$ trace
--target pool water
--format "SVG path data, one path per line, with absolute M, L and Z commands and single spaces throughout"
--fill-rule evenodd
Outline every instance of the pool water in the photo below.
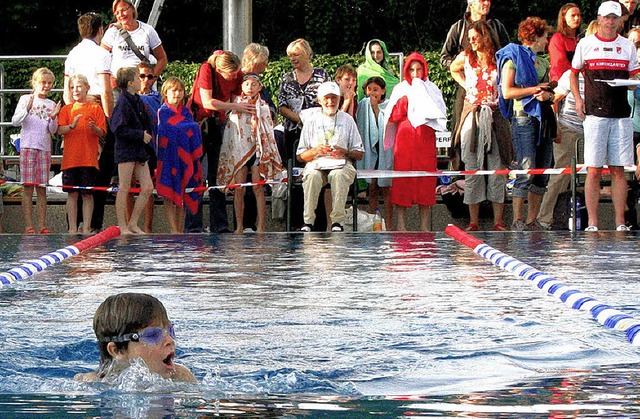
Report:
M 0 417 L 47 415 L 51 416 L 186 417 L 240 416 L 269 417 L 403 417 L 416 416 L 485 417 L 640 417 L 640 349 L 628 343 L 623 332 L 600 326 L 588 313 L 573 310 L 530 284 L 494 266 L 442 233 L 302 234 L 272 234 L 121 237 L 52 266 L 20 283 L 0 288 Z M 596 234 L 529 233 L 480 233 L 476 236 L 492 246 L 632 316 L 640 319 L 638 236 L 634 233 L 601 232 Z M 94 370 L 100 360 L 91 326 L 94 310 L 107 296 L 124 291 L 147 292 L 161 299 L 176 327 L 178 361 L 193 370 L 199 384 L 174 383 L 159 379 L 137 363 L 117 382 L 109 385 L 73 382 L 74 374 Z M 1 272 L 80 240 L 74 235 L 33 236 L 0 235 Z

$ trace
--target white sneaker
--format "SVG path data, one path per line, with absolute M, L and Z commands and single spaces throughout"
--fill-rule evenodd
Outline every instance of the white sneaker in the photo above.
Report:
M 616 229 L 616 231 L 630 231 L 630 228 L 627 226 L 623 224 L 621 225 L 619 225 Z
M 334 232 L 343 232 L 344 230 L 343 226 L 339 223 L 333 223 L 332 226 L 331 231 Z
M 583 231 L 590 232 L 596 232 L 598 231 L 598 227 L 596 226 L 589 226 Z
M 300 231 L 305 232 L 311 232 L 312 230 L 312 225 L 308 224 L 305 224 L 300 230 Z

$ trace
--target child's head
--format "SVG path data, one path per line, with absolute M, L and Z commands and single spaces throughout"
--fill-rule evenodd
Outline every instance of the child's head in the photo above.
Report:
M 262 85 L 260 77 L 257 73 L 250 72 L 243 75 L 242 90 L 243 95 L 253 98 L 260 93 L 262 89 Z
M 98 375 L 101 379 L 111 370 L 116 362 L 127 362 L 131 359 L 140 358 L 145 361 L 150 370 L 161 375 L 165 378 L 170 378 L 176 369 L 173 360 L 175 356 L 175 346 L 173 326 L 170 322 L 166 311 L 162 303 L 156 298 L 148 294 L 136 293 L 121 293 L 107 298 L 97 309 L 93 321 L 93 328 L 98 341 L 101 359 Z
M 83 74 L 77 74 L 70 77 L 68 87 L 71 93 L 74 102 L 84 102 L 87 96 L 90 86 L 88 80 Z
M 184 82 L 180 79 L 172 76 L 166 79 L 162 84 L 161 93 L 164 101 L 175 107 L 184 104 L 186 87 Z
M 117 87 L 123 90 L 132 90 L 136 92 L 138 91 L 140 86 L 139 75 L 138 69 L 134 67 L 123 67 L 118 70 L 116 76 L 116 83 Z
M 240 69 L 241 62 L 237 55 L 230 51 L 216 50 L 210 56 L 207 61 L 214 69 L 218 73 L 226 80 L 232 80 L 237 74 Z
M 80 35 L 83 39 L 92 39 L 97 38 L 99 34 L 101 29 L 103 29 L 103 20 L 101 16 L 97 13 L 89 12 L 91 13 L 86 13 L 80 16 L 77 21 L 78 30 Z
M 154 72 L 155 68 L 155 64 L 147 62 L 142 62 L 137 66 L 138 72 L 138 76 L 141 82 L 141 92 L 150 92 L 152 87 L 156 80 L 156 77 Z
M 372 76 L 366 80 L 363 86 L 363 90 L 366 96 L 372 101 L 378 103 L 382 102 L 385 98 L 386 92 L 386 84 L 385 80 L 381 77 L 377 76 Z
M 336 73 L 335 80 L 340 87 L 341 93 L 351 89 L 354 89 L 357 81 L 357 73 L 355 68 L 350 64 L 344 64 L 337 69 Z
M 42 96 L 46 96 L 52 88 L 54 84 L 55 80 L 55 76 L 52 71 L 45 67 L 41 67 L 34 71 L 32 75 L 31 81 L 31 85 L 34 93 Z

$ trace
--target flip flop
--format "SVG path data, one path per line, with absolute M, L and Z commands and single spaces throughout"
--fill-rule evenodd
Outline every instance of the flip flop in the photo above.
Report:
M 25 234 L 35 234 L 36 232 L 34 228 L 32 227 L 30 228 L 29 228 L 25 230 Z
M 40 230 L 40 234 L 51 234 L 52 232 L 52 231 L 45 227 Z

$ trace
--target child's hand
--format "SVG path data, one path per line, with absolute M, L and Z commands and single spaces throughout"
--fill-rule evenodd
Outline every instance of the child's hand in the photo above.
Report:
M 35 95 L 36 94 L 33 94 L 29 95 L 29 100 L 27 106 L 27 113 L 31 110 Z
M 153 137 L 146 131 L 144 133 L 143 140 L 145 144 L 146 144 L 150 143 Z
M 55 106 L 49 115 L 49 119 L 50 117 L 52 119 L 57 117 L 60 111 L 62 105 L 60 101 L 58 102 L 57 102 Z
M 75 116 L 73 121 L 70 125 L 71 130 L 76 128 L 78 124 L 80 119 L 81 119 L 83 115 L 81 114 L 79 114 Z

